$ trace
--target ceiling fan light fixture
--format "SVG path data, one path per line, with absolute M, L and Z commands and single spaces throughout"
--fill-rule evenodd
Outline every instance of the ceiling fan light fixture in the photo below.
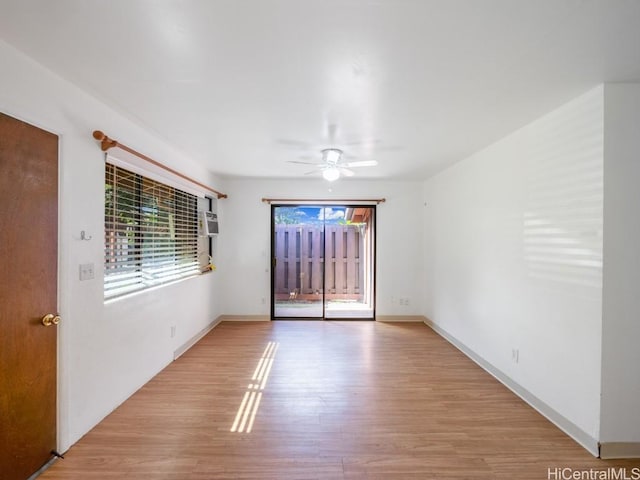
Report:
M 342 155 L 342 150 L 333 148 L 330 148 L 322 150 L 323 156 L 324 161 L 330 164 L 331 164 L 335 165 L 340 159 Z
M 340 173 L 338 169 L 334 167 L 330 167 L 323 170 L 322 175 L 324 179 L 330 182 L 332 182 L 336 180 L 340 177 Z

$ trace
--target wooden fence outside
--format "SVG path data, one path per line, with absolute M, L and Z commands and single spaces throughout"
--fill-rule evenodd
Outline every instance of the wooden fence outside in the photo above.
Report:
M 361 299 L 364 294 L 364 236 L 360 225 L 329 225 L 321 226 L 309 225 L 275 225 L 275 289 L 276 299 L 295 298 L 301 299 L 310 298 L 321 293 L 326 285 L 325 298 L 338 298 Z M 326 279 L 323 283 L 323 273 Z

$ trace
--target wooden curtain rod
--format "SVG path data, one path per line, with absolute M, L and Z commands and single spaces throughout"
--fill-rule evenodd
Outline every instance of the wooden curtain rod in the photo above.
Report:
M 286 198 L 288 199 L 268 198 L 262 198 L 262 202 L 268 203 L 291 202 L 318 203 L 323 203 L 325 204 L 330 203 L 334 204 L 337 203 L 356 204 L 361 202 L 365 203 L 373 203 L 378 204 L 386 202 L 386 198 L 372 199 L 294 199 Z
M 159 162 L 108 137 L 101 131 L 97 130 L 93 132 L 93 137 L 100 142 L 102 151 L 107 151 L 112 148 L 119 148 L 144 160 L 179 177 L 203 188 L 217 195 L 218 200 L 219 199 L 227 198 L 228 196 L 181 173 L 171 168 L 166 166 Z

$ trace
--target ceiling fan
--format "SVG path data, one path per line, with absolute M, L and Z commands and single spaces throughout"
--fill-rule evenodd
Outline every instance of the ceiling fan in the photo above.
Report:
M 356 173 L 350 169 L 353 168 L 377 166 L 377 161 L 371 160 L 348 162 L 343 162 L 343 151 L 336 148 L 328 148 L 321 150 L 323 162 L 319 163 L 300 161 L 288 161 L 288 163 L 311 165 L 315 166 L 316 170 L 308 172 L 304 175 L 310 175 L 316 173 L 319 169 L 324 179 L 330 182 L 337 180 L 342 175 L 348 177 L 352 176 Z

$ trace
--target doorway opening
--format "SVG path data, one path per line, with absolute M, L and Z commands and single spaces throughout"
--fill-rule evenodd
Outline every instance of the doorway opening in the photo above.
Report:
M 271 319 L 375 319 L 375 205 L 359 205 L 330 204 L 324 205 L 272 205 L 271 214 L 272 227 L 271 244 L 272 249 L 271 304 Z

